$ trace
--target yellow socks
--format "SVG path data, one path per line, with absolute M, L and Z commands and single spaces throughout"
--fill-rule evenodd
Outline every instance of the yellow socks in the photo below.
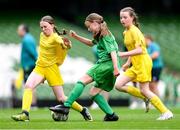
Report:
M 168 110 L 164 104 L 162 102 L 157 96 L 155 96 L 151 98 L 150 101 L 154 107 L 162 113 L 169 111 Z M 128 86 L 127 90 L 127 94 L 128 93 L 136 97 L 138 97 L 142 99 L 146 99 L 145 98 L 141 93 L 140 90 L 132 86 Z
M 72 108 L 77 111 L 80 112 L 82 112 L 83 108 L 80 104 L 75 101 L 72 103 L 71 109 Z M 67 96 L 65 96 L 65 97 L 67 101 Z
M 30 109 L 32 101 L 32 89 L 25 89 L 24 91 L 22 105 L 22 110 L 24 110 L 28 112 L 30 111 Z M 83 107 L 75 101 L 74 103 L 73 101 L 72 107 L 73 109 L 79 112 L 81 112 L 83 109 Z
M 79 112 L 82 112 L 83 108 L 80 104 L 75 101 L 74 101 L 71 107 L 75 110 Z
M 132 86 L 128 86 L 127 90 L 127 94 L 128 93 L 136 97 L 143 99 L 145 99 L 145 97 L 143 96 L 138 88 Z
M 164 113 L 168 111 L 168 109 L 166 107 L 158 97 L 159 96 L 155 96 L 151 98 L 150 101 L 154 107 L 162 113 Z
M 24 91 L 22 105 L 22 110 L 24 110 L 28 112 L 30 111 L 30 109 L 32 101 L 32 89 L 25 89 Z

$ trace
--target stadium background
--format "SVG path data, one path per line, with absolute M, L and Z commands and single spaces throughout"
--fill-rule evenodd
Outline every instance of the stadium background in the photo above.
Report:
M 123 49 L 122 38 L 122 33 L 123 29 L 119 22 L 119 10 L 126 6 L 132 6 L 138 12 L 142 31 L 148 34 L 152 34 L 155 39 L 160 45 L 162 49 L 163 58 L 165 63 L 165 69 L 163 72 L 161 79 L 168 85 L 173 86 L 173 83 L 180 79 L 179 75 L 180 69 L 180 48 L 179 44 L 180 38 L 179 36 L 180 32 L 180 7 L 179 9 L 180 2 L 177 0 L 153 0 L 149 1 L 141 0 L 136 1 L 130 0 L 80 0 L 75 0 L 57 1 L 53 0 L 49 1 L 43 1 L 41 0 L 37 1 L 33 0 L 29 1 L 19 0 L 1 0 L 0 3 L 0 42 L 1 53 L 0 68 L 0 85 L 1 90 L 0 95 L 0 107 L 19 106 L 22 95 L 22 88 L 18 89 L 16 94 L 12 93 L 11 84 L 14 77 L 16 76 L 19 65 L 19 61 L 18 57 L 20 53 L 20 39 L 17 35 L 16 31 L 17 27 L 20 23 L 26 23 L 30 26 L 30 30 L 35 37 L 38 44 L 40 30 L 39 25 L 39 21 L 41 17 L 48 14 L 54 16 L 59 29 L 72 29 L 78 32 L 84 36 L 91 37 L 91 35 L 84 26 L 84 19 L 89 13 L 94 12 L 102 14 L 119 44 L 121 50 Z M 72 39 L 73 43 L 73 48 L 70 50 L 68 60 L 68 67 L 63 65 L 63 75 L 64 73 L 66 83 L 64 87 L 67 94 L 72 88 L 74 82 L 80 76 L 93 64 L 95 60 L 91 48 L 85 46 Z M 45 84 L 37 89 L 37 95 L 39 100 L 38 105 L 41 106 L 47 106 L 47 100 L 50 104 L 56 104 L 54 96 L 50 88 Z M 114 105 L 128 105 L 129 97 L 127 94 L 119 93 L 114 90 L 111 93 L 111 98 L 110 103 Z M 88 95 L 84 92 L 80 99 L 83 101 L 83 99 L 88 99 Z M 81 103 L 88 105 L 92 102 L 89 100 L 84 100 L 86 101 Z M 70 75 L 74 74 L 76 69 L 78 74 L 74 77 L 67 77 Z M 12 96 L 18 97 L 13 104 L 12 100 Z M 173 96 L 169 98 L 173 102 Z M 81 72 L 82 67 L 85 69 Z M 84 91 L 88 91 L 89 87 L 88 88 Z M 170 92 L 174 91 L 171 88 Z M 81 66 L 83 62 L 84 67 Z

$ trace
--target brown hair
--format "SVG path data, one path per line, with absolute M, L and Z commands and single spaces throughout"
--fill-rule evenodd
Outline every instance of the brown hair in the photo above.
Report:
M 122 9 L 121 8 L 120 12 L 129 12 L 129 15 L 132 17 L 134 17 L 133 22 L 134 25 L 139 28 L 138 16 L 137 15 L 135 12 L 135 10 L 131 7 L 126 7 Z
M 147 34 L 146 33 L 145 38 L 146 38 L 152 41 L 154 41 L 153 37 L 151 35 Z
M 110 33 L 106 23 L 101 15 L 100 15 L 96 13 L 92 13 L 90 14 L 86 17 L 85 22 L 87 21 L 92 22 L 98 22 L 96 23 L 100 24 L 100 30 L 99 34 L 96 34 L 99 36 L 93 36 L 97 38 L 100 37 L 102 37 L 109 34 Z
M 54 26 L 54 31 L 59 35 L 66 35 L 67 33 L 68 32 L 64 29 L 63 28 L 62 32 L 59 32 L 56 26 L 55 27 L 55 22 L 53 18 L 54 17 L 52 17 L 48 15 L 43 17 L 42 16 L 41 21 L 48 22 L 49 24 L 53 24 Z

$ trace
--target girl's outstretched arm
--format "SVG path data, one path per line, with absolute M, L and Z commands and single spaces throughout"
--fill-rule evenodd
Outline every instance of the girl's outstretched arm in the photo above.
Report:
M 86 45 L 91 46 L 95 45 L 92 43 L 92 40 L 86 38 L 79 35 L 75 32 L 71 30 L 70 29 L 70 34 L 69 32 L 70 37 L 74 38 L 79 41 L 85 44 Z

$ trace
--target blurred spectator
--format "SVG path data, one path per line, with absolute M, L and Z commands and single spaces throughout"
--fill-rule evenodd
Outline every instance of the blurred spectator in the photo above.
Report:
M 25 24 L 20 24 L 18 27 L 17 31 L 18 35 L 22 38 L 21 43 L 21 65 L 23 72 L 23 77 L 24 83 L 25 83 L 30 74 L 33 70 L 35 66 L 35 63 L 37 59 L 37 54 L 36 43 L 34 37 L 30 34 L 29 29 L 29 27 Z M 35 97 L 35 92 L 33 92 L 33 94 L 32 107 L 36 107 L 37 103 L 36 96 Z
M 173 104 L 174 106 L 178 105 L 179 99 L 178 88 L 180 84 L 180 80 L 178 74 L 175 72 L 173 72 L 173 78 L 174 76 L 173 80 L 174 78 L 173 83 Z
M 180 74 L 179 76 L 177 72 L 172 72 L 166 68 L 164 73 L 162 77 L 162 78 L 165 83 L 165 89 L 164 96 L 164 100 L 167 105 L 179 106 L 180 100 L 178 92 L 180 85 Z
M 150 83 L 150 90 L 156 94 L 158 97 L 159 95 L 159 91 L 157 85 L 158 87 L 159 78 L 160 80 L 160 75 L 162 71 L 163 67 L 162 54 L 161 56 L 160 46 L 155 42 L 154 41 L 151 35 L 145 35 L 145 38 L 147 46 L 147 50 L 151 58 L 153 63 L 152 72 L 152 81 Z

